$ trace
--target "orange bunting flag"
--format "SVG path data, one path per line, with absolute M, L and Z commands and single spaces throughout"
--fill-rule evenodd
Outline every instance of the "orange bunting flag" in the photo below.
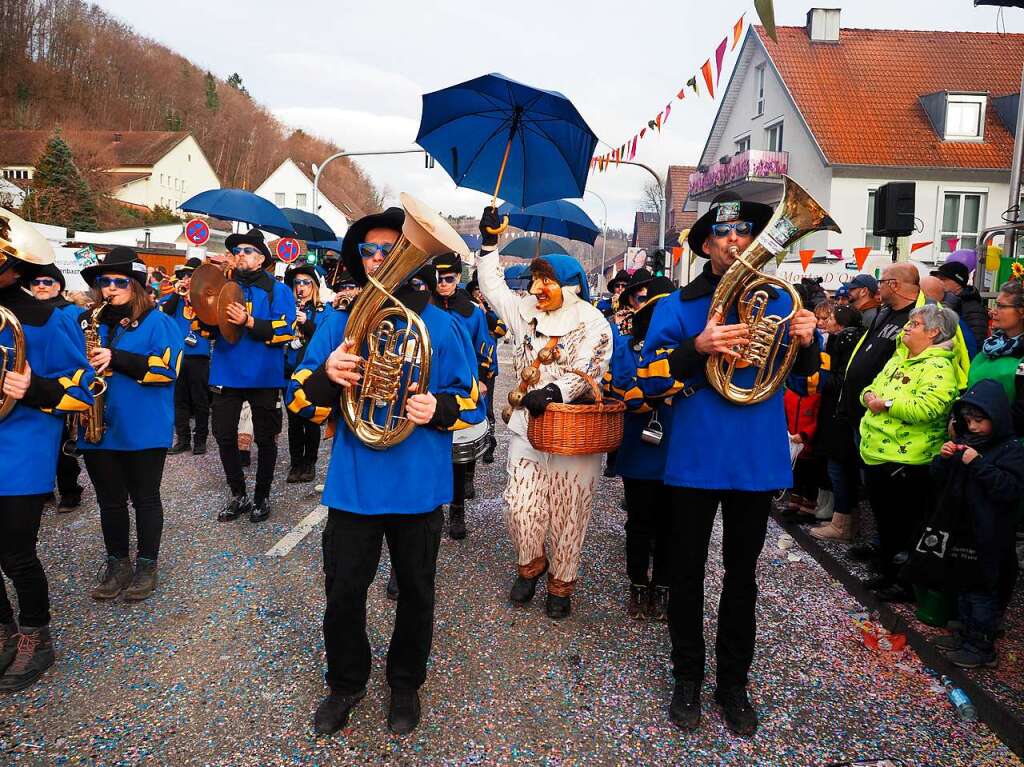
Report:
M 713 74 L 710 59 L 709 59 L 702 65 L 701 69 L 708 92 L 711 98 L 714 98 L 714 91 Z
M 744 24 L 744 13 L 735 24 L 733 28 L 733 38 L 731 50 L 735 50 L 740 38 Z
M 681 259 L 682 255 L 682 247 L 676 246 L 671 249 L 673 261 L 673 264 L 678 264 Z
M 812 248 L 807 250 L 800 250 L 799 254 L 802 266 L 802 269 L 805 273 L 810 264 L 816 251 Z
M 662 112 L 659 112 L 655 120 L 655 124 L 658 131 L 660 133 L 662 122 Z
M 932 245 L 934 241 L 929 241 L 925 242 L 920 242 L 911 244 L 910 252 L 912 253 L 918 250 Z
M 867 258 L 873 248 L 867 247 L 853 248 L 858 270 L 862 270 Z
M 727 38 L 723 38 L 716 50 L 716 85 L 719 84 L 723 66 L 723 64 L 728 42 Z

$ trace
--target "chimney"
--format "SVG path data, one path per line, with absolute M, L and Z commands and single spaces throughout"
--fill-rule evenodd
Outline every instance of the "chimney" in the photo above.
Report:
M 123 137 L 122 133 L 116 131 L 113 135 L 113 140 L 116 144 L 117 143 L 122 141 Z
M 840 18 L 841 8 L 811 8 L 807 14 L 807 22 L 806 26 L 809 39 L 813 43 L 839 43 L 840 31 Z

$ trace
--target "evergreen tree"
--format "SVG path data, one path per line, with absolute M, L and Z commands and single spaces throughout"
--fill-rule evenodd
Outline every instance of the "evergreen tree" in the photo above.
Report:
M 226 80 L 227 84 L 237 90 L 244 95 L 249 96 L 249 94 L 243 83 L 241 76 L 236 71 Z
M 76 229 L 88 230 L 97 228 L 97 208 L 95 196 L 75 165 L 71 149 L 62 138 L 58 129 L 48 141 L 41 157 L 37 163 L 30 193 L 23 205 L 30 219 L 51 224 Z
M 212 73 L 207 72 L 205 76 L 206 104 L 207 108 L 214 112 L 219 109 L 219 97 L 217 93 L 217 83 Z

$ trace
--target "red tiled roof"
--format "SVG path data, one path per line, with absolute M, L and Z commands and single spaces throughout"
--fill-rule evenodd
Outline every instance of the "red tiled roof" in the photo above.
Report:
M 911 167 L 946 167 L 988 169 L 1010 168 L 1014 140 L 988 101 L 983 143 L 943 141 L 936 133 L 918 99 L 924 95 L 939 92 L 989 92 L 990 98 L 1018 92 L 1024 53 L 1024 34 L 856 29 L 841 29 L 839 43 L 811 43 L 805 27 L 779 27 L 777 44 L 758 25 L 755 29 L 829 162 L 838 165 L 869 165 Z
M 189 132 L 151 131 L 69 131 L 61 135 L 73 150 L 80 144 L 108 153 L 114 166 L 152 166 L 179 143 L 189 136 Z M 0 130 L 0 165 L 35 165 L 41 155 L 47 141 L 52 135 L 52 131 L 32 131 Z
M 108 174 L 107 173 L 105 178 L 109 178 L 111 188 L 117 188 L 139 180 L 151 177 L 152 173 L 146 172 L 113 172 Z

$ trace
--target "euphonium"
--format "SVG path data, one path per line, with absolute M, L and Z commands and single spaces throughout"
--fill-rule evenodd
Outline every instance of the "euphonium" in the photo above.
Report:
M 841 232 L 833 219 L 807 192 L 788 176 L 783 176 L 784 186 L 783 197 L 765 228 L 743 253 L 737 253 L 735 262 L 726 270 L 713 294 L 709 311 L 709 318 L 717 311 L 726 319 L 735 304 L 739 323 L 747 325 L 749 332 L 749 345 L 736 348 L 738 357 L 713 352 L 705 365 L 708 383 L 724 397 L 735 404 L 747 405 L 759 403 L 772 396 L 788 375 L 800 346 L 787 341 L 789 320 L 803 307 L 800 297 L 789 283 L 759 271 L 762 267 L 797 241 L 813 231 Z M 792 310 L 784 318 L 767 312 L 772 288 L 788 293 L 792 302 Z M 749 387 L 740 386 L 734 380 L 735 370 L 754 367 L 754 379 Z
M 92 382 L 90 389 L 93 396 L 93 402 L 88 409 L 77 416 L 79 424 L 84 428 L 84 439 L 91 444 L 99 443 L 102 439 L 105 429 L 104 418 L 106 382 L 101 375 L 97 375 Z M 83 331 L 85 339 L 85 354 L 87 359 L 91 357 L 93 351 L 100 346 L 99 323 L 100 316 L 109 304 L 109 300 L 105 299 L 90 310 L 88 319 L 83 321 Z
M 358 355 L 365 349 L 361 380 L 355 386 L 342 388 L 341 411 L 347 425 L 362 442 L 373 449 L 384 449 L 398 444 L 410 435 L 415 425 L 407 419 L 405 413 L 410 384 L 416 383 L 418 391 L 426 393 L 429 381 L 431 350 L 429 334 L 421 318 L 396 299 L 392 293 L 428 261 L 441 253 L 455 252 L 466 258 L 469 254 L 464 241 L 446 221 L 418 200 L 403 192 L 400 198 L 406 216 L 402 232 L 383 264 L 368 280 L 353 304 L 346 328 L 346 341 Z
M 13 398 L 2 393 L 3 382 L 8 370 L 20 373 L 24 373 L 26 362 L 26 346 L 23 328 L 14 313 L 8 308 L 0 306 L 0 332 L 9 327 L 12 335 L 13 347 L 0 346 L 0 420 L 6 418 L 14 407 L 17 401 Z

